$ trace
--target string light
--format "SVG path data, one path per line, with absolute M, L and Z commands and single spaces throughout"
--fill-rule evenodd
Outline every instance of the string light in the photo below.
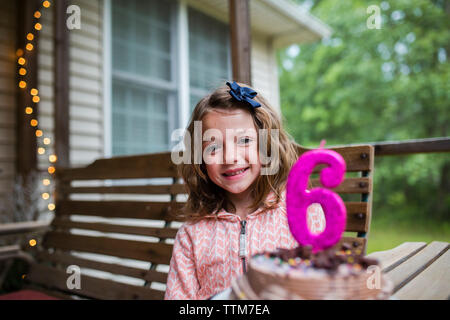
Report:
M 26 43 L 25 48 L 19 48 L 16 50 L 17 62 L 19 66 L 24 66 L 27 62 L 24 56 L 24 50 L 31 51 L 35 48 L 32 42 L 35 38 L 35 34 L 32 32 L 26 33 L 26 38 L 29 42 Z M 30 122 L 31 127 L 36 127 L 35 133 L 36 137 L 43 137 L 44 133 L 41 129 L 38 128 L 38 120 L 33 118 Z M 39 91 L 35 88 L 31 88 L 30 93 L 33 103 L 37 103 L 41 100 L 38 95 Z M 27 73 L 27 69 L 23 67 L 18 67 L 18 74 L 24 77 Z M 35 11 L 33 15 L 35 19 L 40 19 L 42 16 L 41 10 L 43 9 L 41 6 L 40 10 Z M 57 156 L 53 154 L 48 157 L 49 163 L 55 163 L 57 160 Z M 26 88 L 28 83 L 24 80 L 20 80 L 18 84 L 20 88 Z M 34 29 L 38 31 L 42 30 L 42 24 L 37 21 L 34 25 Z M 41 155 L 46 154 L 46 149 L 43 147 L 38 147 L 37 152 Z M 29 115 L 33 113 L 33 108 L 26 106 L 25 109 L 25 113 Z M 48 200 L 50 197 L 50 192 L 45 192 L 41 195 L 44 200 Z M 51 5 L 50 1 L 43 1 L 41 5 L 45 8 L 49 8 Z M 50 179 L 42 179 L 43 186 L 49 186 L 51 183 Z M 48 172 L 51 174 L 55 173 L 56 169 L 52 164 L 48 168 Z M 45 145 L 49 145 L 51 142 L 50 138 L 46 137 L 42 139 Z M 49 203 L 47 207 L 51 211 L 55 210 L 55 203 Z M 35 246 L 37 243 L 35 239 L 31 239 L 29 242 L 29 246 Z M 25 274 L 21 276 L 24 278 Z
M 29 245 L 33 247 L 33 245 L 34 247 L 37 243 L 35 239 L 31 239 L 30 241 L 29 239 Z

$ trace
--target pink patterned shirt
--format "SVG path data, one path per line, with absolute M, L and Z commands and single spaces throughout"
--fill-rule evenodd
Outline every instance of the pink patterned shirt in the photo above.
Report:
M 228 288 L 231 284 L 232 280 L 243 273 L 243 263 L 239 253 L 241 226 L 241 219 L 237 214 L 229 213 L 223 209 L 216 215 L 209 215 L 196 223 L 188 222 L 182 225 L 178 231 L 175 239 L 168 277 L 165 299 L 206 299 Z M 293 248 L 298 245 L 290 232 L 286 214 L 285 193 L 283 193 L 277 208 L 261 213 L 262 208 L 246 216 L 245 237 L 245 260 L 257 253 L 265 251 L 273 251 L 279 248 Z M 322 209 L 319 204 L 314 204 L 308 208 L 308 225 L 312 233 L 324 230 L 325 221 Z M 270 193 L 266 201 L 275 201 L 275 193 Z

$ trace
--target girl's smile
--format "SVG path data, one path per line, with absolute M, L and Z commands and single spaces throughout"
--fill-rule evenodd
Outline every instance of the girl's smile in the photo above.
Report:
M 228 170 L 224 173 L 223 174 L 227 179 L 232 180 L 238 179 L 245 175 L 245 174 L 249 168 L 250 167 L 246 167 L 244 168 L 240 168 L 232 170 Z

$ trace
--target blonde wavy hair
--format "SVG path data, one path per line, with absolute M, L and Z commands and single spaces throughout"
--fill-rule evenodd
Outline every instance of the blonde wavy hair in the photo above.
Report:
M 198 102 L 192 113 L 186 134 L 194 138 L 194 121 L 201 121 L 207 113 L 217 109 L 224 110 L 231 110 L 242 109 L 251 114 L 256 130 L 266 129 L 268 133 L 267 144 L 268 157 L 272 154 L 271 145 L 271 130 L 278 129 L 279 133 L 278 146 L 279 166 L 278 173 L 271 175 L 260 175 L 252 185 L 252 195 L 254 200 L 250 208 L 253 212 L 262 206 L 263 211 L 272 209 L 277 207 L 290 170 L 297 159 L 298 155 L 295 142 L 283 128 L 279 115 L 259 93 L 253 100 L 261 103 L 261 107 L 253 108 L 246 103 L 238 101 L 231 96 L 227 86 L 221 86 Z M 187 202 L 177 215 L 184 220 L 198 220 L 209 214 L 216 214 L 223 208 L 231 208 L 235 211 L 234 205 L 227 199 L 225 191 L 211 181 L 206 172 L 205 163 L 195 164 L 194 159 L 194 143 L 188 143 L 185 136 L 185 145 L 191 145 L 190 164 L 183 163 L 178 166 L 179 173 L 185 182 L 186 189 L 188 196 Z M 276 202 L 266 203 L 265 199 L 272 190 L 276 197 Z M 242 87 L 250 87 L 241 83 L 237 83 Z

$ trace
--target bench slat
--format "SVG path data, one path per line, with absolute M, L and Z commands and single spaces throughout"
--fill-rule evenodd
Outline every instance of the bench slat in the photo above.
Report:
M 64 193 L 69 194 L 83 194 L 87 193 L 108 194 L 156 194 L 160 195 L 165 194 L 182 194 L 186 193 L 185 186 L 184 184 L 175 184 L 171 185 L 155 185 L 133 186 L 107 186 L 85 187 L 69 187 L 63 186 L 61 189 Z
M 353 250 L 361 250 L 361 252 L 363 252 L 366 245 L 366 241 L 368 241 L 364 238 L 356 237 L 351 237 L 345 236 L 347 237 L 342 237 L 339 241 L 335 246 L 340 246 L 343 242 L 353 245 L 352 251 Z M 354 245 L 355 243 L 356 245 L 356 246 Z
M 176 221 L 176 217 L 172 215 L 177 211 L 180 210 L 184 203 L 176 202 L 155 202 L 133 201 L 84 201 L 62 200 L 57 202 L 55 211 L 56 216 L 67 215 L 83 215 L 116 218 L 144 219 L 155 220 Z
M 413 256 L 389 272 L 386 273 L 393 282 L 394 286 L 394 293 L 401 288 L 415 277 L 432 263 L 448 249 L 449 244 L 444 242 L 438 242 L 433 242 Z
M 159 290 L 127 284 L 115 282 L 110 280 L 102 279 L 81 274 L 81 289 L 68 289 L 67 284 L 67 280 L 70 274 L 58 269 L 39 264 L 35 264 L 31 266 L 27 279 L 35 283 L 38 283 L 48 288 L 54 288 L 74 294 L 96 299 L 114 300 L 117 299 L 121 300 L 142 299 L 164 299 L 164 292 Z
M 338 187 L 331 189 L 333 192 L 347 194 L 370 193 L 372 192 L 371 187 L 372 185 L 371 178 L 366 178 L 346 178 Z M 311 180 L 312 187 L 322 187 L 319 178 Z
M 154 270 L 146 270 L 138 268 L 121 265 L 118 264 L 101 262 L 79 257 L 63 252 L 50 253 L 42 251 L 37 254 L 37 258 L 41 261 L 56 263 L 61 264 L 65 267 L 72 265 L 76 265 L 82 268 L 94 269 L 115 274 L 123 275 L 152 282 L 154 281 L 164 283 L 166 283 L 168 274 Z
M 52 226 L 65 230 L 73 228 L 91 230 L 108 233 L 118 233 L 138 235 L 147 236 L 157 237 L 163 239 L 171 238 L 175 238 L 178 228 L 166 228 L 148 227 L 128 226 L 116 224 L 106 223 L 81 222 L 58 218 L 55 218 L 52 222 Z
M 175 212 L 181 208 L 183 204 L 174 202 L 154 202 L 150 203 L 146 202 L 120 201 L 76 201 L 66 200 L 58 203 L 56 209 L 56 215 L 59 217 L 73 215 L 82 215 L 115 218 L 126 218 L 173 221 L 178 221 L 172 214 L 168 215 L 166 211 Z M 347 213 L 347 222 L 346 231 L 367 232 L 368 228 L 368 209 L 369 207 L 367 202 L 345 202 Z
M 367 256 L 373 258 L 374 258 L 380 261 L 381 267 L 383 272 L 388 272 L 402 263 L 414 255 L 421 250 L 426 246 L 426 242 L 406 242 L 392 249 L 383 251 L 375 252 Z
M 368 171 L 372 171 L 374 162 L 374 148 L 369 145 L 362 145 L 360 146 L 356 146 L 340 147 L 338 146 L 334 147 L 326 148 L 337 152 L 342 155 L 342 156 L 346 162 L 346 172 Z M 297 149 L 300 153 L 301 154 L 312 149 L 310 149 L 297 145 Z M 313 172 L 318 173 L 323 166 L 317 166 Z
M 369 219 L 367 218 L 370 214 L 368 211 L 369 207 L 367 202 L 345 202 L 347 213 L 347 221 L 345 231 L 356 232 L 368 232 L 368 227 Z
M 42 245 L 47 248 L 54 248 L 64 250 L 70 250 L 95 253 L 109 255 L 124 258 L 139 260 L 160 264 L 169 264 L 172 253 L 173 244 L 146 242 L 142 241 L 118 239 L 106 237 L 102 237 L 78 235 L 52 231 L 46 234 Z
M 422 272 L 412 281 L 408 283 L 394 294 L 397 299 L 406 300 L 419 300 L 423 299 L 430 300 L 446 300 L 450 299 L 450 289 L 449 285 L 450 281 L 450 250 L 448 250 Z
M 134 179 L 155 178 L 178 177 L 176 165 L 172 162 L 170 152 L 150 154 L 128 156 L 119 156 L 111 158 L 98 159 L 86 167 L 76 168 L 65 168 L 57 167 L 55 173 L 59 181 L 83 180 L 120 179 Z

